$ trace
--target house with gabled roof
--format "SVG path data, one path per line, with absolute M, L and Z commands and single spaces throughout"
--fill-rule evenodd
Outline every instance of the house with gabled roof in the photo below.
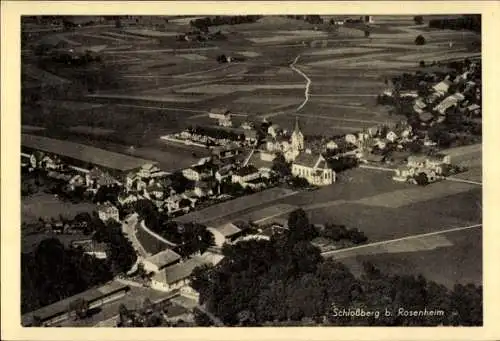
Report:
M 211 232 L 214 236 L 215 244 L 217 247 L 221 247 L 225 243 L 231 243 L 242 234 L 243 230 L 235 224 L 231 222 L 224 224 L 214 227 L 207 227 L 207 230 Z
M 111 220 L 120 221 L 119 216 L 119 212 L 118 208 L 109 202 L 107 202 L 98 207 L 98 215 L 100 219 L 104 222 L 107 222 Z
M 168 248 L 147 258 L 142 261 L 144 268 L 147 272 L 153 272 L 157 273 L 162 270 L 169 266 L 179 263 L 181 259 L 181 256 L 175 252 L 169 249 Z
M 295 160 L 292 164 L 292 175 L 306 179 L 310 184 L 318 186 L 322 186 L 331 184 L 336 181 L 336 174 L 329 166 L 325 158 L 320 154 L 313 154 L 301 153 Z
M 183 262 L 169 266 L 158 272 L 151 278 L 151 288 L 161 291 L 167 292 L 188 287 L 190 283 L 190 277 L 194 269 L 199 266 L 210 263 L 208 261 L 200 257 L 193 257 Z

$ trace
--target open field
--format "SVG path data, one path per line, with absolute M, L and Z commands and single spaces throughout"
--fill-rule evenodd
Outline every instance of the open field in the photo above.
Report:
M 263 204 L 272 202 L 283 197 L 292 195 L 294 192 L 288 189 L 278 188 L 272 188 L 251 195 L 238 198 L 222 203 L 211 206 L 202 210 L 190 213 L 173 220 L 180 222 L 187 222 L 208 223 L 225 218 L 230 215 L 238 214 L 245 210 L 256 207 Z
M 421 274 L 429 280 L 433 280 L 450 288 L 457 283 L 465 284 L 472 283 L 482 286 L 482 228 L 476 228 L 453 232 L 407 241 L 386 245 L 381 251 L 379 247 L 366 249 L 368 254 L 356 255 L 339 259 L 345 264 L 357 275 L 361 274 L 362 265 L 363 261 L 369 261 L 383 272 L 402 275 L 416 275 Z
M 69 131 L 82 134 L 97 135 L 107 135 L 111 134 L 115 132 L 115 130 L 88 126 L 76 126 L 68 128 Z
M 165 26 L 165 32 L 126 26 L 122 28 L 106 27 L 56 34 L 74 41 L 75 45 L 107 45 L 102 52 L 104 65 L 99 74 L 108 75 L 94 85 L 94 93 L 84 99 L 94 107 L 73 103 L 77 98 L 65 99 L 68 103 L 57 107 L 51 105 L 46 117 L 62 126 L 86 126 L 117 131 L 105 137 L 110 141 L 122 145 L 151 145 L 163 134 L 179 130 L 191 124 L 207 124 L 206 112 L 212 108 L 224 106 L 240 115 L 245 114 L 251 120 L 261 120 L 264 116 L 287 128 L 292 128 L 296 109 L 305 102 L 299 113 L 305 134 L 328 135 L 357 131 L 365 127 L 391 120 L 386 109 L 375 105 L 376 95 L 385 89 L 384 79 L 401 73 L 402 68 L 415 71 L 420 58 L 461 56 L 472 38 L 478 40 L 474 33 L 454 31 L 426 31 L 424 26 L 415 26 L 412 17 L 376 16 L 371 38 L 364 38 L 362 30 L 344 27 L 336 32 L 326 30 L 326 25 L 313 25 L 300 20 L 281 17 L 263 17 L 255 23 L 212 27 L 226 35 L 227 41 L 177 42 L 174 36 L 187 31 L 190 19 L 176 17 L 173 22 L 157 22 Z M 63 81 L 81 81 L 83 72 L 71 67 L 56 66 L 49 73 L 29 64 L 25 71 L 35 82 L 59 84 Z M 45 127 L 35 109 L 23 108 L 23 124 Z M 246 57 L 246 61 L 220 65 L 215 59 L 221 54 Z M 309 99 L 305 104 L 306 79 L 289 65 L 300 55 L 295 66 L 310 78 Z M 423 46 L 416 46 L 413 39 L 422 32 L 428 43 Z M 88 136 L 97 143 L 102 143 L 102 136 Z M 48 136 L 54 133 L 54 129 L 47 129 Z M 62 103 L 63 99 L 59 98 L 53 104 Z M 451 50 L 448 45 L 450 41 L 454 44 Z
M 74 204 L 69 202 L 65 202 L 50 194 L 40 192 L 25 198 L 23 198 L 21 207 L 22 221 L 24 223 L 36 222 L 40 218 L 47 220 L 51 218 L 59 219 L 59 214 L 66 218 L 72 218 L 77 214 L 83 212 L 91 212 L 95 210 L 96 206 L 90 203 L 84 203 Z
M 178 35 L 178 33 L 176 32 L 169 32 L 157 31 L 145 29 L 134 29 L 130 28 L 132 29 L 127 29 L 123 30 L 124 32 L 136 35 L 150 37 L 174 37 Z

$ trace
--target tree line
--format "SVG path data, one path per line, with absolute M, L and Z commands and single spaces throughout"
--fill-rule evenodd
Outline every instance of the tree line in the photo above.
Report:
M 130 243 L 123 234 L 118 223 L 105 224 L 94 216 L 88 226 L 95 232 L 92 237 L 93 240 L 107 244 L 107 259 L 99 259 L 86 253 L 80 248 L 66 247 L 56 238 L 49 238 L 41 241 L 33 252 L 21 254 L 21 309 L 23 313 L 32 311 L 87 290 L 92 287 L 102 284 L 112 279 L 114 275 L 128 271 L 135 262 L 137 257 L 135 251 Z M 74 220 L 86 220 L 85 214 L 81 214 Z
M 429 20 L 429 27 L 434 28 L 444 29 L 459 30 L 470 30 L 481 34 L 481 14 L 474 14 L 472 15 L 464 15 L 460 17 L 456 18 L 452 18 L 434 19 Z
M 208 31 L 208 27 L 212 26 L 231 25 L 242 24 L 247 23 L 251 23 L 255 22 L 263 16 L 256 15 L 246 15 L 244 16 L 219 16 L 199 18 L 194 20 L 190 20 L 190 25 L 202 31 Z
M 251 240 L 223 247 L 224 258 L 217 266 L 206 265 L 196 268 L 192 275 L 192 285 L 200 294 L 200 303 L 229 326 L 303 325 L 307 320 L 316 325 L 349 326 L 355 325 L 372 326 L 421 326 L 454 325 L 477 326 L 482 324 L 482 286 L 456 284 L 453 290 L 420 276 L 398 275 L 384 273 L 368 262 L 363 264 L 363 275 L 355 277 L 345 265 L 332 259 L 322 259 L 319 249 L 310 244 L 310 225 L 304 212 L 299 210 L 289 214 L 289 231 L 268 241 L 262 240 Z M 395 313 L 391 316 L 341 317 L 336 313 L 337 309 L 361 309 L 384 312 L 386 308 L 395 312 L 401 307 L 409 310 L 438 309 L 445 313 L 439 316 L 409 317 Z

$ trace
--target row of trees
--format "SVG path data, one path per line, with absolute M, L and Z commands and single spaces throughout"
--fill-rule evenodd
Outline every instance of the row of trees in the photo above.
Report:
M 190 21 L 190 25 L 204 32 L 208 32 L 208 27 L 212 26 L 229 25 L 233 25 L 247 23 L 252 23 L 256 21 L 261 18 L 261 16 L 255 15 L 247 15 L 243 16 L 222 16 L 206 17 L 193 20 Z
M 251 240 L 223 248 L 224 259 L 215 267 L 207 265 L 195 269 L 192 276 L 192 285 L 200 294 L 200 302 L 227 325 L 278 325 L 285 323 L 300 325 L 305 319 L 324 325 L 378 325 L 383 326 L 482 325 L 482 287 L 457 285 L 452 290 L 422 277 L 385 274 L 369 263 L 364 263 L 364 274 L 358 279 L 343 264 L 331 259 L 323 260 L 319 250 L 310 243 L 310 225 L 303 210 L 290 213 L 288 232 L 269 241 Z M 391 316 L 369 317 L 340 317 L 335 315 L 335 308 L 377 310 L 384 312 L 386 308 L 395 312 L 401 307 L 410 310 L 437 309 L 444 311 L 443 316 L 423 317 L 404 317 L 395 313 Z
M 460 17 L 456 18 L 451 18 L 433 19 L 429 20 L 429 27 L 434 28 L 444 29 L 461 30 L 470 30 L 479 33 L 481 32 L 481 14 L 473 14 L 471 15 L 464 15 Z

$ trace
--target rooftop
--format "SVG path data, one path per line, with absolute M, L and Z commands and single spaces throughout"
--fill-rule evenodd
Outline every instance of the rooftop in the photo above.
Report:
M 148 261 L 152 263 L 158 267 L 159 269 L 164 268 L 164 267 L 176 262 L 176 261 L 180 260 L 181 257 L 175 252 L 169 249 L 160 252 L 146 259 Z
M 159 282 L 167 283 L 168 284 L 172 284 L 188 278 L 191 274 L 194 269 L 199 266 L 207 263 L 206 261 L 198 257 L 194 257 L 189 259 L 184 262 L 173 265 L 166 268 L 154 275 L 153 279 Z
M 255 166 L 251 165 L 248 165 L 236 171 L 235 173 L 240 176 L 244 176 L 256 173 L 258 172 L 258 170 Z
M 21 146 L 59 155 L 110 169 L 122 171 L 127 171 L 138 168 L 147 163 L 151 163 L 156 164 L 156 162 L 129 156 L 124 154 L 117 153 L 73 142 L 26 134 L 21 134 Z
M 102 297 L 118 291 L 127 291 L 130 289 L 128 286 L 116 281 L 106 283 L 102 286 L 93 288 L 49 305 L 32 312 L 22 315 L 21 319 L 23 326 L 28 326 L 33 323 L 33 318 L 36 316 L 43 321 L 67 312 L 69 304 L 77 299 L 84 299 L 90 302 Z
M 212 228 L 220 233 L 225 237 L 230 237 L 242 231 L 241 230 L 241 229 L 233 223 L 229 222 L 229 223 L 224 224 L 217 227 L 212 227 Z
M 316 164 L 317 163 L 319 158 L 320 158 L 320 155 L 317 155 L 305 153 L 301 153 L 296 159 L 293 163 L 299 165 L 304 166 L 309 168 L 313 168 Z

